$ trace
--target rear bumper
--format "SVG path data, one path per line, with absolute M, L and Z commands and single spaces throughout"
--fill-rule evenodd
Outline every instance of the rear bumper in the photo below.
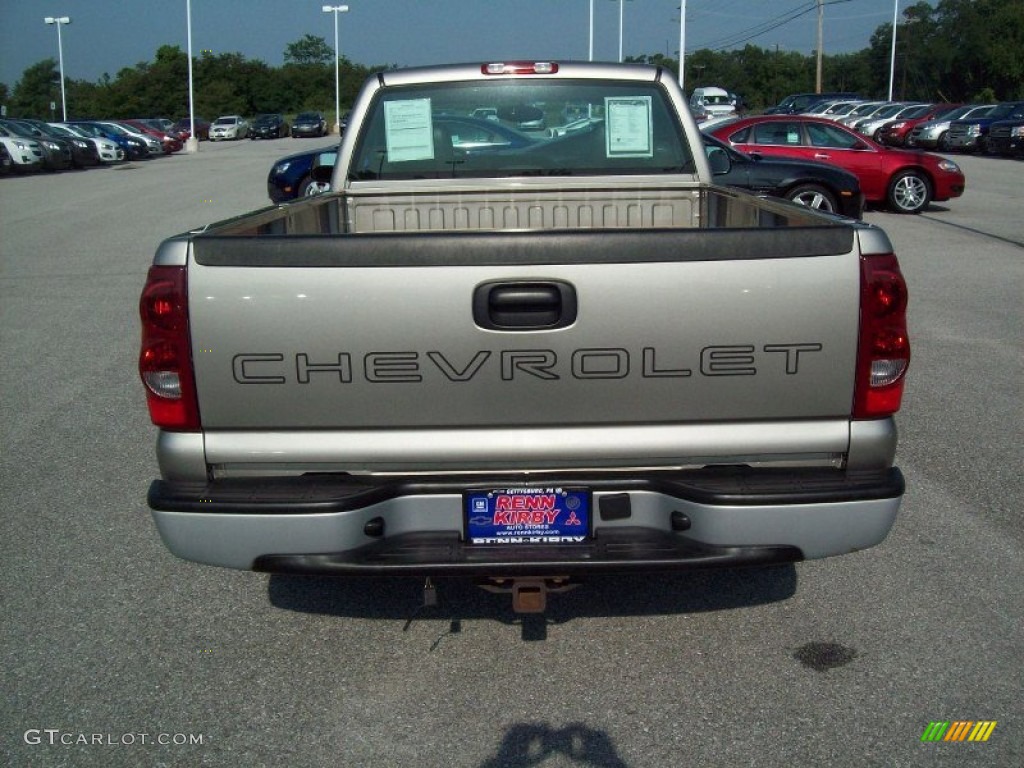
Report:
M 527 576 L 668 570 L 777 563 L 842 554 L 874 546 L 884 540 L 896 517 L 905 485 L 901 473 L 895 468 L 876 472 L 846 473 L 835 470 L 731 469 L 649 473 L 638 477 L 604 474 L 582 477 L 495 476 L 484 478 L 358 478 L 342 475 L 315 475 L 290 478 L 221 480 L 203 484 L 155 481 L 147 499 L 166 547 L 181 558 L 212 565 L 275 572 L 345 575 Z M 584 544 L 480 546 L 462 542 L 464 489 L 524 484 L 585 486 L 593 490 L 593 538 Z

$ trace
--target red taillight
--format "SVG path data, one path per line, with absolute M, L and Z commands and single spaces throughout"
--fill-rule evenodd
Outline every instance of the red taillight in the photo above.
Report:
M 489 75 L 538 75 L 553 74 L 558 73 L 558 64 L 553 62 L 532 62 L 517 61 L 513 62 L 494 62 L 481 65 L 482 74 Z
M 140 302 L 140 315 L 142 323 L 142 337 L 139 364 L 140 375 L 146 387 L 149 412 L 154 424 L 165 429 L 181 431 L 198 430 L 200 426 L 191 357 L 185 266 L 152 266 L 149 271 Z
M 860 333 L 854 401 L 854 418 L 864 419 L 888 416 L 899 410 L 904 387 L 904 378 L 910 361 L 910 348 L 906 318 L 908 296 L 907 287 L 895 255 L 862 256 L 861 261 L 861 280 Z

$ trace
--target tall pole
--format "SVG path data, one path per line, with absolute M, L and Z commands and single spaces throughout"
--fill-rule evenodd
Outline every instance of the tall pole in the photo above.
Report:
M 334 6 L 324 5 L 321 10 L 326 13 L 333 12 L 334 16 L 334 38 L 335 60 L 335 129 L 338 134 L 341 135 L 340 112 L 340 58 L 338 24 L 338 14 L 348 12 L 349 8 L 347 5 Z
M 684 85 L 685 79 L 684 73 L 685 67 L 685 30 L 686 8 L 686 0 L 681 0 L 680 13 L 680 27 L 679 50 L 679 85 L 681 90 L 685 91 Z
M 589 36 L 588 61 L 593 61 L 594 49 L 594 0 L 589 0 Z
M 186 142 L 186 152 L 191 154 L 198 151 L 198 137 L 196 136 L 194 110 L 193 64 L 192 45 L 191 4 L 190 0 L 186 0 L 187 22 L 187 36 L 188 80 L 189 120 L 190 127 L 189 132 L 189 138 Z
M 67 121 L 65 82 L 63 60 L 62 47 L 61 26 L 71 22 L 70 17 L 64 16 L 62 17 L 45 17 L 44 22 L 49 25 L 56 25 L 57 29 L 58 41 L 59 67 L 61 91 L 62 111 L 62 117 L 63 121 Z
M 619 40 L 618 61 L 620 64 L 623 60 L 623 31 L 624 9 L 624 4 L 625 0 L 619 0 Z
M 898 17 L 898 10 L 899 0 L 894 0 L 894 9 L 892 33 L 891 54 L 891 61 L 889 82 L 888 95 L 888 100 L 892 102 L 893 96 L 894 77 L 895 67 L 896 43 L 896 32 Z
M 822 75 L 823 53 L 823 4 L 824 0 L 817 0 L 817 42 L 816 85 L 816 93 L 820 94 L 822 91 Z

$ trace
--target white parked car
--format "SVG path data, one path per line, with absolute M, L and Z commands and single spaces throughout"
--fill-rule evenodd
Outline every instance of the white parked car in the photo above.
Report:
M 249 132 L 249 124 L 243 117 L 236 115 L 230 115 L 217 118 L 210 127 L 209 134 L 211 141 L 224 140 L 232 140 L 246 138 Z
M 701 87 L 695 89 L 691 95 L 690 102 L 691 109 L 695 112 L 699 110 L 705 112 L 711 119 L 736 114 L 736 100 L 728 91 L 718 87 Z
M 0 124 L 0 142 L 5 146 L 12 161 L 12 169 L 18 172 L 36 171 L 42 168 L 43 160 L 43 150 L 37 141 L 16 135 Z
M 101 137 L 94 137 L 75 127 L 59 123 L 48 124 L 59 134 L 70 139 L 78 139 L 90 141 L 95 145 L 101 163 L 107 163 L 124 162 L 126 153 L 112 141 Z

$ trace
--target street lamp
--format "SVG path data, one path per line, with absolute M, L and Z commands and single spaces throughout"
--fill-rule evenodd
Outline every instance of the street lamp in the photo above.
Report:
M 340 117 L 340 58 L 338 36 L 338 14 L 348 12 L 350 8 L 346 5 L 333 6 L 329 5 L 323 5 L 321 10 L 325 13 L 334 13 L 335 65 L 336 116 L 335 127 L 339 135 L 341 134 Z
M 588 61 L 593 61 L 594 43 L 594 0 L 589 0 L 589 36 Z
M 680 89 L 685 92 L 685 77 L 684 73 L 685 65 L 685 31 L 686 9 L 686 0 L 681 0 L 680 13 L 679 61 L 679 73 L 678 78 Z
M 195 154 L 199 148 L 199 143 L 195 127 L 193 64 L 192 43 L 191 0 L 186 0 L 187 32 L 188 84 L 189 119 L 189 137 L 186 141 L 185 150 L 187 154 Z
M 896 33 L 898 17 L 899 0 L 894 0 L 894 9 L 892 33 L 891 54 L 891 61 L 889 82 L 888 95 L 888 100 L 892 102 L 893 94 L 893 89 L 895 68 L 896 46 Z
M 62 47 L 61 26 L 72 23 L 70 17 L 63 16 L 61 17 L 45 17 L 44 22 L 49 25 L 56 25 L 58 36 L 59 66 L 61 82 L 62 118 L 65 122 L 67 118 L 65 88 Z
M 618 51 L 618 60 L 621 64 L 623 60 L 623 31 L 624 9 L 624 4 L 625 0 L 618 0 L 619 6 L 619 28 Z

